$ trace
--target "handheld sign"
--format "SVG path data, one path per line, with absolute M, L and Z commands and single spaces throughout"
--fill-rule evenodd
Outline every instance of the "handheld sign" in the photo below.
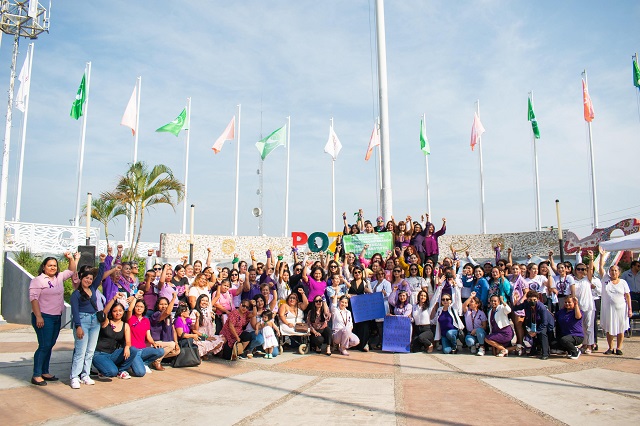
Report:
M 388 316 L 384 318 L 383 333 L 383 337 L 382 350 L 390 352 L 399 352 L 406 353 L 410 352 L 410 348 L 412 329 L 410 317 L 402 316 Z
M 344 248 L 345 252 L 361 253 L 365 245 L 369 245 L 365 253 L 365 258 L 370 259 L 374 253 L 380 253 L 384 255 L 387 251 L 392 251 L 394 247 L 394 234 L 391 232 L 383 232 L 379 233 L 344 235 L 343 240 Z
M 377 319 L 380 318 L 384 318 L 386 314 L 382 292 L 377 292 L 375 293 L 371 293 L 354 296 L 350 298 L 351 305 L 354 323 Z

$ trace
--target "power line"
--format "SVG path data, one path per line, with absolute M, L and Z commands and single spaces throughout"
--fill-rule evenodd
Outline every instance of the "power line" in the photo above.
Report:
M 633 209 L 640 208 L 640 205 L 636 206 L 634 206 L 614 211 L 600 214 L 599 216 L 605 216 L 611 214 L 618 213 L 624 211 Z M 584 219 L 580 219 L 569 221 L 563 222 L 563 225 L 567 225 L 567 224 L 579 222 L 587 220 L 591 220 L 591 218 L 582 218 Z M 605 221 L 608 220 L 613 220 L 611 219 L 605 219 Z

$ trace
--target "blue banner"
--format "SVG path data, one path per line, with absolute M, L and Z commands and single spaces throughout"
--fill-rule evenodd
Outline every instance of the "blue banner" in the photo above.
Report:
M 405 316 L 388 316 L 384 318 L 383 333 L 382 351 L 407 353 L 410 352 L 410 347 L 412 330 L 411 319 Z
M 351 305 L 354 323 L 377 319 L 384 318 L 386 313 L 384 303 L 382 292 L 377 292 L 375 293 L 371 293 L 354 296 L 350 298 Z

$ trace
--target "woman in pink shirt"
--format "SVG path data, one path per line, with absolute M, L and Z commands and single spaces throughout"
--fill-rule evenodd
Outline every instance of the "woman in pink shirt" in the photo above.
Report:
M 61 326 L 61 316 L 64 309 L 64 280 L 71 278 L 76 269 L 77 261 L 80 256 L 79 252 L 74 255 L 67 251 L 64 255 L 69 261 L 69 267 L 66 271 L 60 272 L 56 258 L 48 257 L 44 259 L 38 270 L 39 275 L 30 281 L 29 296 L 32 308 L 32 325 L 37 335 L 38 347 L 34 355 L 34 364 L 31 384 L 42 386 L 46 385 L 46 381 L 55 381 L 59 379 L 49 373 L 49 367 L 52 349 L 57 340 Z
M 150 328 L 150 321 L 145 315 L 147 308 L 146 302 L 143 298 L 142 289 L 136 295 L 136 301 L 130 304 L 127 315 L 130 332 L 131 346 L 135 348 L 139 349 L 137 356 L 141 357 L 146 373 L 151 372 L 149 365 L 156 365 L 155 362 L 164 356 L 164 351 L 163 347 L 155 342 L 151 335 Z
M 324 301 L 324 294 L 327 287 L 327 283 L 324 279 L 324 270 L 320 267 L 314 267 L 311 272 L 311 276 L 308 276 L 306 272 L 306 268 L 303 268 L 302 275 L 302 280 L 309 285 L 309 293 L 308 300 L 314 300 L 316 296 L 320 296 Z

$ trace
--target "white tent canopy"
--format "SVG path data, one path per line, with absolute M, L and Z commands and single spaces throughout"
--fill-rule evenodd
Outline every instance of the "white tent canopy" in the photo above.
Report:
M 640 251 L 640 232 L 636 233 L 617 238 L 607 241 L 601 242 L 600 245 L 603 249 L 610 252 L 613 251 L 622 251 L 626 250 L 635 251 Z

